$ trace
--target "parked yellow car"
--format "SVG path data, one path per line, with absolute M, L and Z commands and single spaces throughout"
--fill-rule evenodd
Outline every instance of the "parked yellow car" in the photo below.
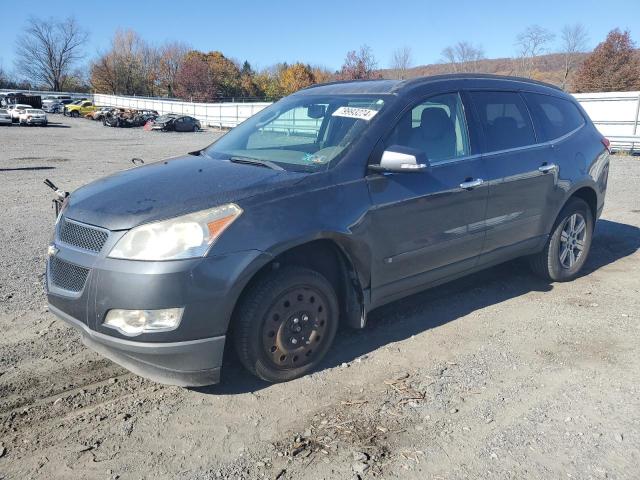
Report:
M 97 110 L 98 106 L 97 108 L 91 101 L 82 101 L 82 102 L 70 104 L 66 106 L 64 110 L 64 114 L 76 118 L 80 116 L 84 116 Z

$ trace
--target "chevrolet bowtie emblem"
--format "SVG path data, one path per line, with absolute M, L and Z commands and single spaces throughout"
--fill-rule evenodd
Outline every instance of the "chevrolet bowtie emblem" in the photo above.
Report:
M 47 255 L 50 257 L 54 256 L 58 253 L 59 249 L 54 245 L 49 245 L 47 251 Z

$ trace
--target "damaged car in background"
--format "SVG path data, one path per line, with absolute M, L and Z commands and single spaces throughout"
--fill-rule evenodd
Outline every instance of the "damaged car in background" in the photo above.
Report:
M 92 112 L 86 115 L 87 118 L 97 121 L 102 120 L 107 113 L 107 112 L 111 111 L 115 108 L 111 106 L 101 106 L 94 112 Z
M 189 132 L 198 132 L 201 128 L 201 124 L 199 120 L 190 116 L 175 114 L 167 114 L 159 117 L 152 123 L 151 130 L 164 131 Z
M 158 116 L 158 112 L 154 110 L 138 110 L 118 108 L 114 108 L 104 113 L 102 119 L 104 126 L 127 128 L 144 126 L 148 122 L 155 120 Z

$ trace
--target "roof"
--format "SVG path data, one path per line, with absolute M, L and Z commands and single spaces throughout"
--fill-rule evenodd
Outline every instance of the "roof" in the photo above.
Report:
M 297 92 L 297 94 L 307 94 L 312 95 L 321 94 L 386 94 L 393 93 L 394 89 L 402 82 L 398 80 L 352 80 L 348 81 L 338 81 L 315 85 L 310 86 Z
M 357 80 L 339 81 L 316 85 L 311 86 L 299 91 L 298 94 L 307 94 L 312 95 L 321 94 L 387 94 L 400 93 L 426 84 L 446 81 L 461 80 L 476 80 L 509 82 L 541 86 L 558 90 L 562 90 L 554 85 L 526 78 L 511 76 L 505 76 L 489 74 L 469 73 L 463 73 L 461 74 L 451 74 L 420 77 L 404 80 Z

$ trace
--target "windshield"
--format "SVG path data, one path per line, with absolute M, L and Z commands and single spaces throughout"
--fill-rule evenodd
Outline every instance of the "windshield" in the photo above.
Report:
M 311 172 L 326 169 L 344 155 L 352 143 L 359 138 L 384 104 L 384 98 L 358 95 L 333 95 L 328 97 L 302 96 L 287 97 L 255 115 L 228 133 L 206 149 L 203 153 L 214 158 L 254 160 L 271 163 L 288 170 Z

